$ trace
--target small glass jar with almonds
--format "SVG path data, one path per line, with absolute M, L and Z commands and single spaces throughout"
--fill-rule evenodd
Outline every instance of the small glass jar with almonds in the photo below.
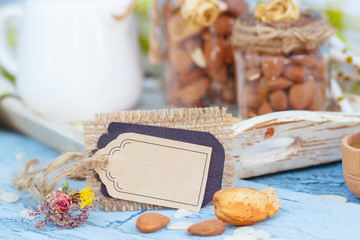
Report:
M 212 105 L 228 106 L 236 102 L 235 80 L 233 50 L 231 44 L 231 35 L 233 24 L 236 18 L 247 12 L 247 5 L 245 0 L 170 0 L 158 1 L 159 15 L 159 23 L 161 31 L 162 39 L 159 43 L 162 48 L 163 75 L 165 82 L 165 88 L 167 101 L 171 106 L 182 107 L 200 107 Z
M 236 20 L 234 27 L 232 38 L 237 76 L 238 102 L 239 113 L 242 118 L 248 118 L 277 111 L 292 110 L 307 110 L 316 111 L 325 110 L 327 103 L 327 98 L 329 82 L 329 56 L 324 45 L 329 37 L 333 34 L 333 30 L 328 24 L 326 19 L 316 12 L 300 12 L 298 7 L 290 0 L 274 0 L 259 6 L 254 15 L 247 15 Z

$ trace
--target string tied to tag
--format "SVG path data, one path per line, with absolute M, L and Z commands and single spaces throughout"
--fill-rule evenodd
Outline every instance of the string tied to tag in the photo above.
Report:
M 14 176 L 13 183 L 17 188 L 19 190 L 27 191 L 33 195 L 41 199 L 45 198 L 50 193 L 54 190 L 60 181 L 67 177 L 75 179 L 86 179 L 86 170 L 90 168 L 94 168 L 100 165 L 106 167 L 108 160 L 106 157 L 96 158 L 92 154 L 86 153 L 66 153 L 43 166 L 31 170 L 32 166 L 39 163 L 39 159 L 33 159 L 27 162 L 24 167 L 23 172 Z

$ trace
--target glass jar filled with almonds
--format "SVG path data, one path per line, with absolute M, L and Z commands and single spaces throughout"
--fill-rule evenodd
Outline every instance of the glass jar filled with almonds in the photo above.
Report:
M 298 7 L 290 0 L 273 0 L 258 7 L 254 15 L 247 15 L 236 20 L 232 38 L 237 76 L 238 101 L 239 113 L 243 118 L 248 118 L 277 111 L 292 110 L 307 110 L 316 111 L 325 110 L 329 83 L 329 58 L 324 45 L 333 32 L 326 19 L 316 12 L 300 12 Z
M 227 106 L 236 102 L 236 95 L 233 51 L 231 43 L 231 35 L 233 24 L 236 18 L 247 12 L 247 4 L 244 0 L 166 0 L 157 2 L 159 7 L 160 23 L 163 40 L 161 46 L 167 46 L 163 50 L 165 56 L 163 76 L 165 80 L 165 88 L 167 100 L 169 105 L 179 107 L 199 107 L 212 105 Z

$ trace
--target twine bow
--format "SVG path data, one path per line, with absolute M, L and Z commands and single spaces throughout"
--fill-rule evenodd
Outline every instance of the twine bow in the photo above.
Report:
M 313 20 L 314 16 L 304 16 L 306 24 L 299 26 L 291 26 L 290 22 L 287 28 L 260 23 L 259 22 L 253 25 L 248 23 L 246 20 L 237 20 L 235 24 L 232 39 L 233 47 L 241 49 L 249 49 L 254 51 L 270 53 L 283 53 L 287 54 L 293 51 L 300 50 L 312 50 L 323 45 L 326 40 L 332 35 L 334 31 L 327 23 L 326 19 L 322 16 L 318 16 Z

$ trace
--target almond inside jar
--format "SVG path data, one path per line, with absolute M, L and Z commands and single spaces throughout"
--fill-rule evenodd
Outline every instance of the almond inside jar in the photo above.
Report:
M 245 0 L 238 0 L 234 1 L 230 0 L 218 1 L 220 5 L 227 7 L 220 7 L 220 13 L 212 24 L 208 27 L 200 27 L 190 21 L 185 20 L 181 13 L 181 5 L 177 4 L 172 0 L 167 0 L 162 7 L 162 13 L 164 34 L 163 38 L 166 42 L 167 48 L 167 60 L 165 64 L 163 78 L 166 80 L 165 85 L 167 101 L 171 106 L 180 107 L 201 107 L 213 105 L 224 106 L 229 106 L 236 103 L 236 90 L 234 64 L 233 50 L 231 42 L 231 34 L 234 21 L 240 16 L 248 11 Z
M 325 41 L 332 33 L 332 28 L 325 28 L 322 40 L 306 43 L 298 42 L 292 33 L 293 29 L 312 28 L 316 29 L 323 25 L 327 26 L 327 22 L 317 13 L 313 12 L 303 12 L 299 20 L 282 22 L 268 22 L 262 23 L 257 20 L 251 15 L 245 16 L 237 20 L 234 27 L 232 42 L 233 42 L 235 59 L 238 97 L 238 104 L 239 112 L 242 118 L 249 118 L 277 111 L 294 110 L 324 111 L 327 106 L 327 95 L 329 83 L 329 66 L 328 55 L 323 46 Z M 311 33 L 303 32 L 304 36 Z M 267 33 L 272 34 L 272 39 Z M 258 29 L 263 28 L 264 32 Z M 277 35 L 280 31 L 282 35 Z

